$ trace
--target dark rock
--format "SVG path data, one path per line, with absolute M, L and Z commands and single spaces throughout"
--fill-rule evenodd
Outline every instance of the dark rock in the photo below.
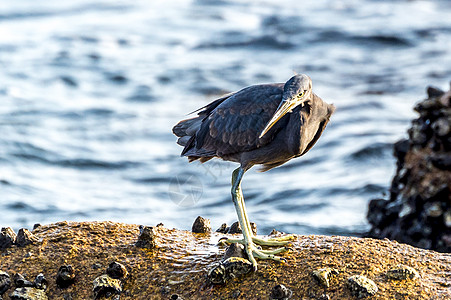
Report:
M 37 289 L 46 290 L 48 285 L 47 281 L 45 277 L 42 273 L 41 273 L 37 275 L 35 279 L 34 284 Z
M 292 291 L 283 285 L 282 284 L 278 284 L 272 288 L 270 295 L 270 299 L 290 299 L 292 295 Z
M 24 287 L 34 287 L 35 285 L 33 282 L 26 280 L 24 276 L 22 274 L 18 273 L 17 272 L 14 276 L 14 281 L 15 285 L 17 288 Z
M 92 269 L 96 270 L 102 268 L 102 265 L 99 263 L 95 263 L 91 266 L 92 268 Z
M 180 296 L 176 294 L 172 294 L 174 295 L 171 295 L 170 300 L 182 300 L 184 299 Z
M 277 235 L 283 234 L 284 233 L 276 230 L 277 229 L 272 229 L 272 231 L 268 234 L 272 236 Z
M 121 279 L 126 278 L 128 274 L 127 270 L 125 266 L 117 262 L 114 262 L 110 263 L 106 271 L 107 274 L 112 278 L 117 279 Z
M 119 295 L 122 291 L 121 283 L 120 280 L 111 278 L 107 275 L 102 275 L 94 279 L 93 287 L 94 297 L 96 299 L 100 299 L 103 297 L 107 298 L 112 296 L 115 295 Z
M 451 103 L 445 99 L 451 98 L 451 90 L 445 93 L 435 88 L 428 88 L 429 98 L 418 103 L 414 109 L 421 115 L 412 122 L 412 126 L 408 131 L 410 140 L 403 140 L 396 143 L 394 149 L 394 154 L 397 159 L 397 169 L 391 184 L 389 199 L 375 199 L 370 201 L 367 217 L 372 227 L 366 236 L 376 238 L 387 238 L 392 239 L 415 246 L 445 252 L 451 252 L 451 244 L 446 237 L 451 235 L 450 223 L 451 209 Z
M 247 255 L 246 253 L 243 245 L 238 243 L 232 243 L 227 249 L 223 257 L 223 261 L 231 257 L 238 257 L 247 259 Z
M 61 288 L 65 288 L 69 286 L 74 283 L 76 277 L 74 268 L 70 265 L 64 265 L 59 268 L 59 269 L 56 276 L 56 284 Z
M 11 247 L 15 242 L 16 238 L 16 234 L 15 233 L 12 229 L 11 227 L 2 227 L 0 233 L 0 249 L 3 249 Z
M 447 171 L 451 171 L 451 156 L 447 155 L 436 155 L 438 156 L 430 157 L 430 161 L 434 167 L 438 168 L 438 169 Z
M 227 233 L 229 229 L 230 228 L 228 228 L 226 223 L 223 223 L 216 231 L 216 232 L 223 233 Z
M 195 233 L 207 233 L 211 232 L 211 228 L 210 221 L 209 219 L 206 219 L 200 216 L 198 216 L 194 222 L 192 226 L 192 232 Z
M 434 87 L 431 86 L 427 87 L 427 93 L 429 98 L 435 97 L 439 97 L 443 95 L 444 93 L 444 91 L 440 90 L 441 89 Z
M 40 227 L 42 225 L 38 223 L 37 223 L 33 225 L 33 230 L 34 230 Z
M 28 229 L 22 228 L 20 228 L 16 238 L 16 245 L 20 247 L 23 247 L 30 244 L 36 243 L 38 240 L 38 238 L 31 233 Z
M 10 288 L 11 284 L 11 279 L 8 273 L 1 271 L 0 272 L 0 297 Z
M 237 257 L 231 257 L 219 263 L 214 265 L 208 272 L 207 277 L 210 283 L 215 284 L 223 284 L 232 279 L 240 277 L 253 271 L 253 267 L 252 263 L 245 259 Z
M 234 222 L 230 227 L 227 233 L 230 234 L 241 234 L 242 232 L 242 230 L 240 226 L 239 222 Z M 251 228 L 254 235 L 257 235 L 257 227 L 255 223 L 251 222 L 250 221 Z
M 152 249 L 156 247 L 157 245 L 155 232 L 153 227 L 145 226 L 140 225 L 142 226 L 138 227 L 140 228 L 140 234 L 136 243 L 136 246 L 143 248 Z

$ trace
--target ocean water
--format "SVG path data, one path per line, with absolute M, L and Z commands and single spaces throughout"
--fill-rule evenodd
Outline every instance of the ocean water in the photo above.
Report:
M 367 202 L 387 192 L 395 167 L 391 145 L 404 136 L 414 114 L 412 108 L 415 102 L 425 98 L 425 88 L 431 84 L 446 90 L 451 76 L 451 7 L 450 1 L 335 1 L 115 1 L 97 0 L 39 1 L 0 1 L 0 226 L 25 227 L 64 220 L 107 220 L 150 225 L 162 222 L 165 226 L 189 229 L 198 214 L 210 219 L 215 230 L 223 222 L 232 223 L 237 219 L 230 197 L 230 177 L 236 164 L 214 160 L 203 165 L 178 157 L 182 149 L 176 144 L 170 128 L 188 113 L 208 103 L 221 95 L 252 84 L 285 81 L 296 72 L 308 74 L 312 78 L 315 93 L 338 107 L 321 139 L 308 154 L 266 173 L 251 169 L 244 177 L 243 188 L 250 219 L 258 224 L 259 233 L 266 234 L 272 229 L 302 234 L 331 234 L 358 235 L 369 229 L 366 220 Z

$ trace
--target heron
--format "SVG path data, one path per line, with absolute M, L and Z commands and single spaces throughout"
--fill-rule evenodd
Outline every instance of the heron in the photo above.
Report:
M 268 239 L 259 238 L 253 234 L 247 213 L 241 188 L 241 183 L 244 173 L 255 165 L 260 165 L 263 172 L 279 166 L 294 158 L 301 156 L 308 152 L 319 139 L 335 109 L 334 105 L 326 103 L 312 91 L 312 81 L 310 77 L 304 74 L 296 74 L 284 83 L 276 83 L 252 85 L 226 95 L 193 112 L 198 112 L 196 117 L 181 121 L 173 127 L 173 132 L 178 138 L 177 144 L 184 146 L 181 156 L 186 156 L 190 162 L 198 160 L 203 164 L 213 158 L 239 163 L 239 167 L 233 171 L 231 194 L 242 232 L 243 239 L 225 239 L 227 244 L 238 243 L 244 245 L 245 251 L 255 270 L 257 270 L 257 263 L 255 258 L 262 259 L 271 259 L 277 261 L 285 261 L 283 257 L 276 255 L 287 250 L 286 245 L 295 238 L 291 235 Z M 264 250 L 261 246 L 284 246 L 274 250 Z

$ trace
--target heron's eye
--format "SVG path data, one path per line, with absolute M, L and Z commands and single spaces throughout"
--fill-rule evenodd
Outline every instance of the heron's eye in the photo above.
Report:
M 298 98 L 302 98 L 303 97 L 305 92 L 304 91 L 302 92 L 298 95 Z

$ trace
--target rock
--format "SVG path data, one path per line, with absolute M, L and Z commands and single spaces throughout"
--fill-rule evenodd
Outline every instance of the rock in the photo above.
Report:
M 192 232 L 195 233 L 207 233 L 211 232 L 211 227 L 210 220 L 208 219 L 206 219 L 200 216 L 198 216 L 194 222 L 192 226 Z
M 125 266 L 117 262 L 112 262 L 108 267 L 106 271 L 106 272 L 111 278 L 118 279 L 122 279 L 126 278 L 128 274 L 127 270 Z
M 293 293 L 293 292 L 282 284 L 278 284 L 272 288 L 270 295 L 270 299 L 280 299 L 287 300 L 291 298 Z
M 153 227 L 143 226 L 142 225 L 138 228 L 140 229 L 140 233 L 136 245 L 138 247 L 152 249 L 156 247 L 157 245 L 154 228 Z
M 397 159 L 397 170 L 391 184 L 389 199 L 376 199 L 370 201 L 367 217 L 372 228 L 365 236 L 377 238 L 387 238 L 410 244 L 415 246 L 442 252 L 451 252 L 451 241 L 448 237 L 450 233 L 449 228 L 451 211 L 451 104 L 449 100 L 451 96 L 451 90 L 446 93 L 435 88 L 428 88 L 428 99 L 420 102 L 413 108 L 421 115 L 412 122 L 412 126 L 408 131 L 410 140 L 403 140 L 395 144 L 394 154 Z
M 126 266 L 129 273 L 121 294 L 111 295 L 123 299 L 149 299 L 149 295 L 166 299 L 175 294 L 187 299 L 220 299 L 231 298 L 236 289 L 240 291 L 238 299 L 268 299 L 273 286 L 279 283 L 288 286 L 293 292 L 292 299 L 327 299 L 325 289 L 317 284 L 308 272 L 324 266 L 337 266 L 341 273 L 333 278 L 326 292 L 330 299 L 352 299 L 346 279 L 352 275 L 363 274 L 374 281 L 379 289 L 374 299 L 451 299 L 451 290 L 447 274 L 451 274 L 451 255 L 422 249 L 391 241 L 352 237 L 310 235 L 297 237 L 291 243 L 292 251 L 280 255 L 288 261 L 283 264 L 267 260 L 258 260 L 258 271 L 244 274 L 237 279 L 231 279 L 220 286 L 211 286 L 207 279 L 207 270 L 220 262 L 226 250 L 214 244 L 225 234 L 213 232 L 209 234 L 192 234 L 191 230 L 181 230 L 158 227 L 153 227 L 153 238 L 158 241 L 158 249 L 135 247 L 139 229 L 138 225 L 109 222 L 68 222 L 41 226 L 32 232 L 42 243 L 29 245 L 25 248 L 13 247 L 0 251 L 0 270 L 8 271 L 11 276 L 17 272 L 35 276 L 41 269 L 49 280 L 46 292 L 48 299 L 93 299 L 92 282 L 114 261 L 120 262 Z M 422 276 L 411 282 L 388 280 L 386 272 L 401 262 L 415 269 Z M 61 266 L 76 266 L 74 280 L 70 288 L 62 289 L 55 282 L 55 277 Z M 34 253 L 33 257 L 25 258 L 25 254 L 30 251 Z M 10 288 L 3 297 L 9 300 Z M 92 269 L 95 264 L 101 268 Z
M 207 277 L 212 284 L 223 284 L 232 279 L 240 277 L 249 273 L 253 270 L 252 263 L 245 259 L 237 257 L 231 257 L 216 265 L 208 271 Z
M 234 222 L 230 227 L 227 233 L 230 234 L 241 234 L 242 232 L 242 230 L 239 224 L 239 222 Z M 255 223 L 251 222 L 250 221 L 251 228 L 254 235 L 257 235 L 257 227 Z
M 13 291 L 10 296 L 11 300 L 48 300 L 48 298 L 44 291 L 44 290 L 39 289 L 31 287 L 20 287 L 22 288 L 18 288 Z
M 355 297 L 360 298 L 364 298 L 368 297 L 373 296 L 377 293 L 378 289 L 377 285 L 371 280 L 364 276 L 360 275 L 355 275 L 348 278 L 348 285 L 351 292 Z
M 34 286 L 38 289 L 44 290 L 44 292 L 47 288 L 47 281 L 45 277 L 42 273 L 41 273 L 37 275 L 34 282 Z
M 70 265 L 64 265 L 59 268 L 56 278 L 56 284 L 61 288 L 65 288 L 69 286 L 74 283 L 75 279 L 75 272 L 74 268 Z
M 1 271 L 0 272 L 0 297 L 10 288 L 11 284 L 11 279 L 8 273 Z
M 103 297 L 107 298 L 112 296 L 113 295 L 119 295 L 122 291 L 121 283 L 120 280 L 111 278 L 107 275 L 101 275 L 94 280 L 93 285 L 94 298 L 96 299 L 100 299 Z
M 315 270 L 312 272 L 312 276 L 323 286 L 328 288 L 330 285 L 330 280 L 332 276 L 339 274 L 338 270 L 332 268 L 326 267 L 328 268 L 322 268 Z
M 0 250 L 3 249 L 9 248 L 10 247 L 14 244 L 16 239 L 16 235 L 14 231 L 13 231 L 11 227 L 2 227 L 0 233 Z
M 231 257 L 238 257 L 242 258 L 247 259 L 247 255 L 245 252 L 244 246 L 242 244 L 236 243 L 234 243 L 229 246 L 228 246 L 226 251 L 223 257 L 223 261 Z
M 402 280 L 419 278 L 419 274 L 418 273 L 414 268 L 404 265 L 401 264 L 387 271 L 387 277 L 390 279 Z
M 18 273 L 17 272 L 14 276 L 14 280 L 15 286 L 19 288 L 22 287 L 34 287 L 35 285 L 33 282 L 26 280 L 24 276 L 22 274 Z
M 223 233 L 227 233 L 229 229 L 230 228 L 228 228 L 226 223 L 223 223 L 216 231 L 216 232 Z
M 20 247 L 23 247 L 30 244 L 36 243 L 38 240 L 28 229 L 22 228 L 20 228 L 16 238 L 16 245 Z

